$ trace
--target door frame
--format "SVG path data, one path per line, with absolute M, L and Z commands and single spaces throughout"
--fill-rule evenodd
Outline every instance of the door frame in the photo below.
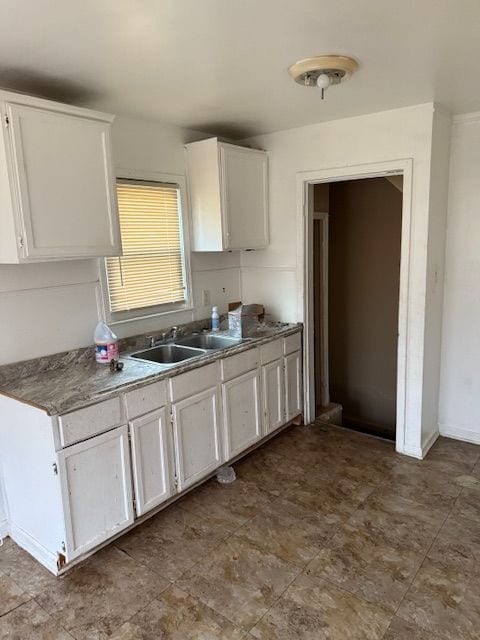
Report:
M 408 312 L 409 292 L 409 279 L 411 252 L 411 231 L 413 158 L 402 158 L 396 160 L 315 170 L 297 173 L 297 214 L 298 218 L 297 255 L 297 271 L 298 295 L 297 300 L 298 316 L 304 320 L 303 350 L 304 360 L 303 366 L 304 380 L 304 416 L 306 425 L 315 419 L 314 323 L 313 281 L 313 185 L 317 184 L 396 175 L 403 175 L 400 277 L 397 358 L 396 450 L 402 453 L 407 453 L 405 446 L 406 438 L 406 405 L 407 389 L 410 382 L 408 350 L 408 334 L 409 316 Z
M 329 351 L 328 338 L 329 334 L 328 317 L 328 302 L 329 288 L 328 284 L 329 270 L 329 212 L 320 212 L 312 211 L 313 223 L 317 221 L 323 226 L 322 237 L 323 243 L 322 243 L 320 260 L 322 264 L 321 298 L 320 302 L 321 312 L 321 325 L 320 329 L 321 335 L 321 355 L 320 353 L 322 389 L 321 405 L 326 406 L 330 404 L 329 375 Z M 312 247 L 312 269 L 313 267 L 313 245 Z M 313 310 L 313 319 L 315 316 L 315 307 Z M 312 305 L 314 305 L 314 301 L 312 296 Z M 313 279 L 312 281 L 312 292 L 313 290 Z M 317 404 L 315 397 L 315 405 Z

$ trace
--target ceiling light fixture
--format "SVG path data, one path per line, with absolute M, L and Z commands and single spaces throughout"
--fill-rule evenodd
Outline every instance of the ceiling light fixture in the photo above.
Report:
M 325 91 L 331 85 L 339 84 L 350 77 L 358 69 L 358 63 L 351 57 L 340 55 L 324 55 L 301 60 L 292 65 L 287 70 L 297 83 L 307 87 L 317 87 L 321 89 L 321 98 L 324 99 Z

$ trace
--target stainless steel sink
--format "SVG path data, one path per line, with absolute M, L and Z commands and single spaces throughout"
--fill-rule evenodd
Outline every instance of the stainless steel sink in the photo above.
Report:
M 221 336 L 206 334 L 201 334 L 197 335 L 193 335 L 176 341 L 176 345 L 181 345 L 185 347 L 193 347 L 208 350 L 219 350 L 234 346 L 242 343 L 242 339 L 235 338 L 227 336 Z
M 200 356 L 206 353 L 205 349 L 182 346 L 175 344 L 167 344 L 154 347 L 130 354 L 130 357 L 154 362 L 166 365 L 173 365 L 179 362 Z

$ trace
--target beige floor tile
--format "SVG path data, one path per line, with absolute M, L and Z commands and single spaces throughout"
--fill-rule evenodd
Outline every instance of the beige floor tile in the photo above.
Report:
M 111 640 L 242 640 L 244 636 L 244 631 L 237 628 L 228 620 L 195 598 L 176 587 L 172 586 L 129 621 L 123 625 L 111 636 Z
M 43 592 L 35 596 L 38 603 L 57 620 L 61 620 L 63 626 L 78 640 L 101 640 L 143 608 L 163 591 L 170 583 L 136 562 L 121 551 L 112 546 L 98 553 L 81 566 L 73 570 Z
M 390 491 L 396 495 L 413 500 L 429 507 L 436 507 L 448 512 L 452 507 L 461 490 L 461 486 L 457 484 L 454 477 L 425 467 L 422 462 L 399 461 L 389 471 L 382 484 L 382 488 L 386 491 Z
M 440 437 L 429 451 L 425 459 L 421 463 L 424 468 L 438 471 L 452 477 L 470 474 L 479 458 L 478 446 L 452 439 Z
M 300 572 L 298 567 L 281 559 L 275 555 L 262 552 L 253 545 L 233 537 L 212 552 L 203 561 L 187 572 L 177 581 L 177 585 L 237 625 L 246 630 L 253 626 L 266 612 L 280 595 Z
M 404 621 L 399 618 L 395 617 L 392 621 L 383 639 L 384 640 L 437 640 L 437 636 L 429 633 L 415 625 Z
M 302 567 L 318 553 L 328 539 L 328 529 L 324 532 L 322 516 L 307 510 L 286 500 L 279 499 L 267 506 L 256 516 L 236 531 L 234 535 L 253 544 L 262 551 L 274 554 L 287 561 L 298 565 Z
M 329 478 L 321 478 L 317 476 L 306 481 L 297 488 L 289 491 L 285 494 L 284 498 L 314 513 L 320 514 L 323 518 L 323 533 L 329 532 L 333 533 L 340 523 L 344 522 L 374 490 L 375 486 L 364 482 L 355 481 L 345 477 L 339 477 L 332 474 Z
M 367 530 L 387 543 L 400 544 L 420 552 L 424 552 L 438 533 L 446 518 L 446 514 L 443 509 L 428 507 L 403 497 L 392 491 L 381 488 L 374 491 L 361 506 L 351 517 L 346 526 L 350 531 Z
M 267 492 L 260 489 L 253 484 L 239 479 L 229 485 L 223 485 L 212 479 L 186 496 L 178 503 L 180 507 L 205 518 L 213 524 L 229 531 L 233 531 L 260 512 L 262 508 L 271 502 L 272 496 Z
M 49 587 L 56 584 L 57 578 L 25 551 L 18 546 L 8 537 L 0 548 L 0 572 L 14 580 L 21 590 L 32 596 L 49 589 Z
M 477 571 L 480 580 L 480 526 L 478 521 L 460 517 L 456 514 L 449 516 L 432 546 L 429 550 L 427 555 L 430 559 L 448 564 L 459 568 L 468 572 Z
M 439 437 L 427 455 L 427 460 L 453 460 L 473 467 L 476 463 L 480 461 L 480 447 L 477 445 L 445 437 Z
M 253 483 L 259 490 L 266 491 L 277 497 L 284 495 L 287 491 L 299 486 L 308 470 L 306 470 L 304 466 L 275 453 L 271 452 L 269 448 L 261 449 L 238 462 L 234 466 L 237 477 L 241 480 L 246 482 Z
M 30 596 L 21 589 L 10 577 L 0 572 L 0 616 L 1 616 L 31 599 Z
M 444 519 L 444 514 L 399 496 L 387 495 L 375 492 L 343 525 L 307 567 L 305 573 L 326 579 L 368 601 L 380 604 L 394 613 L 408 589 Z
M 326 548 L 322 549 L 305 570 L 306 574 L 325 579 L 369 602 L 381 605 L 393 614 L 400 604 L 425 556 L 404 546 L 395 546 L 365 531 L 360 530 L 354 533 L 340 533 L 335 536 Z
M 335 427 L 319 424 L 289 428 L 268 444 L 235 465 L 239 480 L 227 487 L 212 480 L 58 580 L 8 538 L 0 549 L 0 640 L 248 640 L 444 640 L 480 640 L 480 447 L 441 438 L 423 462 L 397 455 L 392 443 Z M 403 595 L 397 615 L 392 616 Z M 177 579 L 174 587 L 166 578 Z
M 33 599 L 0 618 L 0 640 L 73 640 L 71 635 L 61 627 L 56 617 L 49 616 Z
M 480 627 L 480 581 L 471 574 L 444 563 L 426 559 L 404 599 L 397 613 L 399 617 L 418 626 L 431 633 L 439 640 L 478 640 Z
M 457 500 L 453 509 L 453 514 L 457 517 L 463 517 L 474 520 L 480 523 L 480 489 L 477 488 L 473 489 L 467 489 L 463 488 L 460 495 Z
M 324 581 L 301 575 L 290 587 L 251 631 L 251 635 L 259 640 L 381 640 L 389 624 L 391 616 L 382 609 L 359 599 L 353 595 L 337 588 Z
M 200 560 L 229 534 L 227 530 L 175 505 L 173 505 L 116 541 L 115 545 L 137 561 L 170 580 L 174 580 Z

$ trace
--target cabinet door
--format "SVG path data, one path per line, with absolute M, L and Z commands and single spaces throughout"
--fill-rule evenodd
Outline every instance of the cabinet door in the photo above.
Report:
M 11 171 L 16 187 L 16 208 L 22 240 L 23 261 L 96 256 L 110 256 L 120 254 L 120 246 L 115 184 L 111 166 L 109 128 L 108 122 L 58 112 L 40 108 L 9 103 L 7 108 L 11 146 Z
M 301 351 L 297 351 L 285 357 L 285 376 L 286 398 L 286 420 L 288 421 L 303 413 L 302 375 L 302 364 Z
M 265 435 L 285 424 L 285 386 L 284 379 L 283 358 L 279 358 L 262 367 L 263 391 L 265 422 Z
M 69 561 L 101 543 L 130 525 L 134 521 L 127 426 L 122 426 L 104 434 L 66 448 L 58 452 L 58 462 L 66 529 L 66 554 Z
M 267 194 L 268 190 L 267 157 L 265 152 L 242 148 L 230 145 L 221 145 L 220 150 L 222 185 L 222 206 L 224 221 L 224 239 L 225 249 L 249 249 L 265 247 L 268 243 L 268 203 Z
M 220 466 L 223 460 L 219 416 L 219 394 L 216 386 L 172 405 L 174 421 L 174 432 L 178 490 L 181 491 L 201 479 L 216 468 Z
M 243 451 L 256 442 L 261 438 L 262 432 L 260 393 L 260 383 L 258 371 L 254 370 L 227 382 L 222 385 L 222 390 L 225 442 L 226 460 L 230 459 Z
M 173 443 L 172 443 L 170 423 L 166 416 L 166 409 L 162 408 L 131 421 L 129 425 L 131 437 L 133 477 L 136 502 L 136 513 L 138 517 L 163 502 L 172 496 L 175 491 L 173 467 L 174 463 Z

